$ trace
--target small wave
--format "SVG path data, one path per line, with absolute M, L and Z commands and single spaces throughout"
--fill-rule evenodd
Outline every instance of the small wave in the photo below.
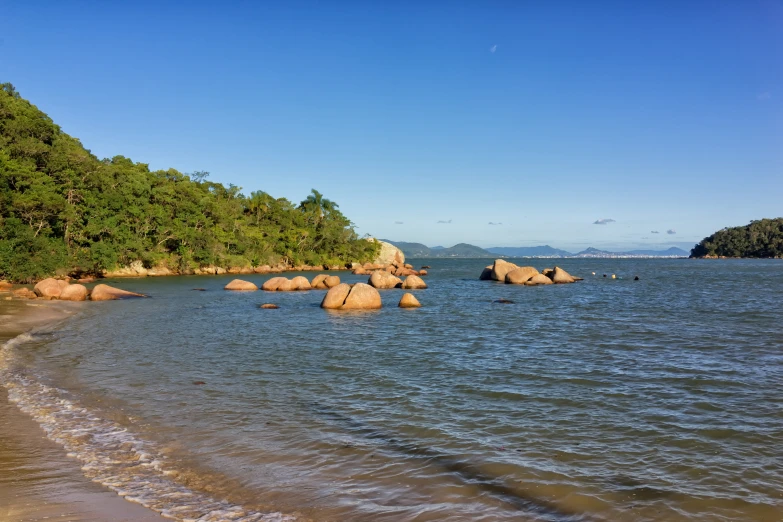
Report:
M 48 438 L 62 445 L 69 456 L 78 459 L 82 464 L 82 471 L 86 477 L 109 488 L 126 499 L 140 504 L 155 511 L 168 518 L 184 521 L 290 522 L 296 520 L 294 516 L 277 512 L 261 512 L 216 499 L 178 483 L 175 479 L 179 472 L 166 466 L 165 458 L 152 442 L 140 438 L 121 425 L 101 417 L 66 397 L 64 391 L 43 384 L 22 372 L 12 370 L 14 348 L 37 339 L 31 333 L 24 333 L 8 341 L 0 347 L 0 380 L 7 389 L 9 398 L 19 409 L 32 417 L 44 430 Z

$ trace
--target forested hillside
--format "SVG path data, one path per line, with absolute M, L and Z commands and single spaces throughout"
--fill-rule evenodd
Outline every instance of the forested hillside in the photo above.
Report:
M 691 250 L 691 257 L 737 257 L 762 258 L 783 257 L 783 218 L 756 220 L 745 226 L 725 228 L 704 239 Z
M 122 156 L 99 160 L 76 139 L 66 134 L 45 114 L 20 96 L 11 84 L 0 84 L 0 277 L 24 283 L 57 273 L 95 273 L 141 261 L 146 267 L 163 266 L 182 273 L 200 266 L 254 266 L 282 262 L 292 265 L 342 264 L 372 259 L 378 245 L 359 238 L 336 204 L 315 191 L 298 205 L 260 191 L 244 196 L 239 187 L 207 181 L 207 173 L 184 174 L 172 169 L 155 171 Z

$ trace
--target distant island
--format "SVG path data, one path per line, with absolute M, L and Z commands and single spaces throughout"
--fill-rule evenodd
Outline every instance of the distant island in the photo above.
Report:
M 752 220 L 748 225 L 729 228 L 725 228 L 705 238 L 692 249 L 690 258 L 783 258 L 783 218 Z
M 54 275 L 96 274 L 131 266 L 167 273 L 189 274 L 207 267 L 213 274 L 223 270 L 266 266 L 345 266 L 348 262 L 372 261 L 380 245 L 358 237 L 349 219 L 340 212 L 338 205 L 314 189 L 300 204 L 259 191 L 244 196 L 240 187 L 211 182 L 203 171 L 187 174 L 172 169 L 151 171 L 146 163 L 136 163 L 122 155 L 99 160 L 76 139 L 63 132 L 46 114 L 20 96 L 11 83 L 0 84 L 0 278 L 22 283 L 33 282 Z
M 420 258 L 489 258 L 506 257 L 529 258 L 687 258 L 690 253 L 679 248 L 673 247 L 666 250 L 635 250 L 624 252 L 612 252 L 589 248 L 577 253 L 573 253 L 546 245 L 527 247 L 495 247 L 484 249 L 477 246 L 463 243 L 447 248 L 441 246 L 428 248 L 425 244 L 395 241 L 384 239 L 384 241 L 394 245 L 402 250 L 407 257 Z

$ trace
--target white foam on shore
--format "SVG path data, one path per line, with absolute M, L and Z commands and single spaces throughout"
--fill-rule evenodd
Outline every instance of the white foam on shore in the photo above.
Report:
M 44 430 L 48 438 L 62 445 L 69 456 L 78 459 L 82 464 L 82 471 L 88 478 L 109 488 L 126 499 L 140 504 L 174 520 L 210 522 L 227 521 L 256 522 L 286 522 L 297 520 L 294 516 L 276 512 L 262 512 L 250 510 L 223 500 L 216 499 L 178 483 L 174 478 L 179 474 L 176 470 L 167 468 L 165 458 L 152 442 L 143 440 L 115 422 L 102 418 L 65 396 L 62 390 L 43 384 L 27 373 L 13 369 L 14 353 L 18 347 L 36 339 L 32 334 L 24 333 L 0 346 L 0 383 L 7 388 L 9 398 L 19 409 L 32 417 Z

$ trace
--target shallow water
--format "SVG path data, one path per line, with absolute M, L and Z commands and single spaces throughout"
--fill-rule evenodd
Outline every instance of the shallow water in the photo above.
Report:
M 84 464 L 84 473 L 132 499 L 177 518 L 257 520 L 634 520 L 780 520 L 783 512 L 783 337 L 779 304 L 783 298 L 783 264 L 779 261 L 601 260 L 557 260 L 560 265 L 586 280 L 577 284 L 530 288 L 477 280 L 485 260 L 415 260 L 416 264 L 432 264 L 427 289 L 414 292 L 424 307 L 415 311 L 395 308 L 402 290 L 382 291 L 384 309 L 365 313 L 327 312 L 318 308 L 323 291 L 288 293 L 234 293 L 221 290 L 231 277 L 192 277 L 122 280 L 117 286 L 151 295 L 153 299 L 93 304 L 55 333 L 5 347 L 0 372 L 11 398 Z M 258 310 L 264 301 L 280 304 L 280 310 Z M 550 260 L 522 260 L 543 269 Z M 367 279 L 343 273 L 348 283 Z M 268 277 L 242 276 L 259 284 Z M 515 304 L 493 303 L 503 297 Z

